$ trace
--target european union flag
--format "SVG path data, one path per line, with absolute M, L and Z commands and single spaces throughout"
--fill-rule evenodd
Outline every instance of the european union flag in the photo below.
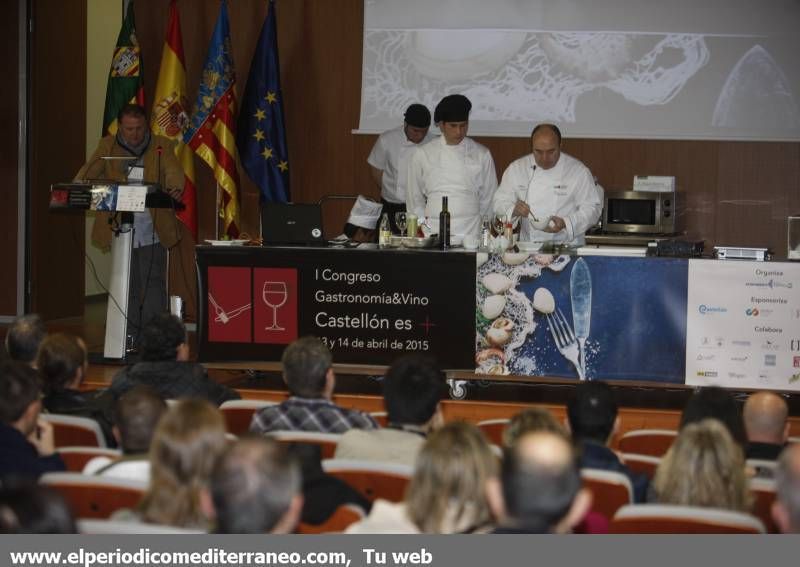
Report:
M 268 10 L 251 64 L 237 130 L 237 144 L 243 168 L 260 189 L 262 202 L 286 202 L 290 200 L 289 179 L 289 167 L 282 102 L 276 28 L 276 14 L 274 0 L 270 0 Z

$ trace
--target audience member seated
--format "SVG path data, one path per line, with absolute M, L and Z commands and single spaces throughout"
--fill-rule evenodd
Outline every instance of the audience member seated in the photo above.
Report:
M 566 430 L 551 413 L 547 409 L 536 407 L 531 407 L 523 410 L 513 416 L 503 432 L 502 440 L 504 449 L 511 449 L 522 436 L 528 433 L 539 432 L 551 432 L 561 434 L 566 434 Z
M 640 503 L 646 501 L 649 481 L 645 475 L 632 472 L 608 446 L 618 427 L 618 408 L 611 388 L 607 383 L 600 381 L 580 382 L 575 388 L 574 393 L 567 405 L 568 426 L 578 449 L 580 467 L 613 471 L 623 473 L 630 479 L 633 490 L 634 501 Z
M 341 506 L 349 504 L 357 506 L 367 513 L 371 508 L 372 503 L 358 491 L 342 480 L 325 472 L 322 466 L 321 449 L 319 445 L 304 443 L 293 443 L 288 446 L 289 454 L 300 464 L 302 476 L 302 491 L 304 499 L 301 522 L 313 525 L 320 525 L 327 521 L 336 510 Z
M 533 533 L 567 533 L 585 517 L 589 510 L 592 500 L 591 492 L 583 488 L 578 463 L 572 446 L 566 434 L 547 431 L 523 434 L 505 454 L 500 481 L 492 478 L 489 482 L 489 501 L 493 512 L 498 521 L 498 527 L 492 532 L 498 534 Z
M 377 242 L 377 232 L 376 228 L 383 208 L 383 204 L 370 200 L 369 198 L 359 195 L 351 210 L 349 217 L 343 229 L 344 236 L 353 242 L 362 243 L 370 243 Z
M 772 508 L 772 515 L 779 530 L 783 533 L 800 533 L 800 444 L 795 443 L 788 446 L 782 453 L 778 460 L 775 472 L 776 498 Z
M 297 340 L 286 347 L 282 356 L 283 378 L 291 395 L 289 399 L 278 405 L 267 406 L 254 414 L 249 431 L 261 434 L 282 430 L 319 432 L 326 433 L 343 433 L 351 428 L 366 429 L 374 429 L 378 426 L 371 416 L 358 410 L 343 408 L 334 404 L 331 400 L 335 385 L 335 376 L 332 366 L 332 356 L 330 351 L 317 337 L 305 337 Z
M 661 504 L 708 507 L 749 513 L 751 503 L 742 449 L 733 439 L 726 427 L 717 419 L 706 419 L 684 426 L 657 468 L 653 483 L 653 497 Z
M 788 407 L 786 401 L 780 396 L 774 393 L 766 391 L 762 391 L 750 395 L 744 405 L 743 418 L 748 441 L 746 459 L 754 459 L 776 461 L 780 455 L 788 440 L 790 428 L 788 420 Z
M 219 410 L 204 400 L 185 399 L 170 407 L 159 422 L 150 447 L 150 481 L 148 489 L 136 510 L 126 510 L 115 513 L 112 519 L 134 521 L 205 530 L 211 529 L 211 520 L 201 503 L 202 493 L 207 487 L 213 467 L 227 445 L 224 419 Z
M 6 351 L 9 359 L 27 364 L 35 368 L 37 355 L 39 347 L 46 334 L 46 328 L 39 314 L 27 314 L 15 318 L 8 328 L 5 341 Z
M 443 424 L 439 403 L 445 384 L 444 376 L 433 359 L 419 355 L 407 355 L 397 360 L 389 369 L 383 382 L 383 394 L 388 423 L 386 428 L 367 430 L 352 429 L 343 435 L 337 446 L 334 458 L 377 461 L 413 465 L 428 433 Z
M 114 412 L 113 434 L 124 456 L 114 459 L 103 456 L 93 458 L 84 467 L 83 474 L 89 474 L 150 482 L 150 466 L 148 453 L 153 436 L 160 419 L 167 410 L 167 404 L 152 387 L 139 385 L 126 392 L 117 402 Z
M 116 447 L 116 441 L 112 433 L 111 415 L 113 404 L 113 396 L 106 389 L 87 393 L 79 390 L 88 370 L 88 360 L 86 347 L 82 338 L 62 333 L 57 333 L 45 337 L 41 344 L 37 358 L 37 366 L 42 376 L 45 396 L 43 400 L 43 406 L 50 413 L 73 415 L 91 418 L 98 422 L 109 447 Z
M 4 486 L 0 491 L 0 533 L 7 534 L 78 534 L 74 519 L 68 505 L 60 494 L 51 488 L 27 482 L 12 486 Z
M 385 533 L 422 533 L 439 534 L 484 531 L 489 528 L 492 518 L 487 500 L 487 482 L 498 475 L 498 462 L 481 432 L 474 425 L 463 422 L 453 422 L 431 433 L 418 455 L 413 476 L 409 484 L 404 503 L 393 503 L 380 499 L 375 501 L 369 516 L 347 528 L 346 533 L 372 534 Z
M 253 437 L 240 440 L 226 449 L 214 467 L 209 484 L 209 490 L 212 503 L 209 511 L 215 518 L 217 533 L 230 534 L 291 534 L 299 522 L 303 504 L 300 467 L 276 441 L 262 437 Z M 208 500 L 207 493 L 204 500 Z
M 110 389 L 116 399 L 137 384 L 144 384 L 153 387 L 164 399 L 199 398 L 206 399 L 217 406 L 227 400 L 241 398 L 237 392 L 210 379 L 203 365 L 189 361 L 189 349 L 185 327 L 179 318 L 168 313 L 163 313 L 155 316 L 144 326 L 139 344 L 141 361 L 125 368 L 114 376 Z
M 45 472 L 65 470 L 64 463 L 55 451 L 53 427 L 39 417 L 42 406 L 38 372 L 30 366 L 20 362 L 8 361 L 0 364 L 0 479 L 24 478 L 36 479 Z
M 691 423 L 695 423 L 707 418 L 715 418 L 725 426 L 735 442 L 741 446 L 743 453 L 747 446 L 747 438 L 741 408 L 728 390 L 715 386 L 699 388 L 689 399 L 682 413 L 679 429 Z

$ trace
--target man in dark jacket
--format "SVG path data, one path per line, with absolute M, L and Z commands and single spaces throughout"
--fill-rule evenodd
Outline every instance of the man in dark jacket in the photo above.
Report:
M 567 404 L 568 424 L 573 438 L 579 451 L 580 467 L 613 471 L 625 474 L 631 481 L 634 501 L 640 503 L 646 500 L 649 481 L 646 476 L 631 472 L 608 445 L 618 426 L 618 408 L 611 389 L 607 383 L 600 381 L 578 383 L 572 398 Z
M 43 400 L 44 408 L 50 413 L 87 417 L 96 421 L 100 426 L 109 447 L 115 447 L 116 443 L 112 431 L 113 398 L 107 390 L 83 391 L 80 388 L 88 369 L 88 363 L 86 345 L 80 337 L 63 333 L 55 333 L 45 337 L 40 346 L 36 365 L 41 374 L 45 396 Z
M 153 317 L 144 327 L 140 341 L 141 361 L 123 369 L 113 378 L 110 390 L 116 399 L 136 385 L 143 384 L 153 387 L 164 399 L 201 398 L 218 405 L 227 400 L 240 398 L 237 392 L 210 379 L 203 365 L 189 361 L 189 350 L 185 327 L 180 319 L 168 313 L 162 313 Z
M 55 451 L 54 442 L 54 433 L 51 425 L 39 418 L 42 406 L 38 375 L 36 371 L 28 365 L 18 362 L 5 362 L 0 365 L 0 480 L 23 479 L 36 480 L 42 473 L 65 470 L 64 463 Z

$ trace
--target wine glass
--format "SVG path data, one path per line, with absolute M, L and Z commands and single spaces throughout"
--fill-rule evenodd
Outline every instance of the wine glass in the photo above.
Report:
M 507 216 L 504 214 L 496 214 L 494 217 L 491 228 L 491 232 L 493 237 L 498 237 L 504 235 L 505 225 L 507 221 Z
M 400 235 L 403 236 L 405 235 L 407 224 L 407 212 L 403 211 L 396 212 L 394 217 L 396 226 L 398 227 Z
M 288 298 L 288 292 L 285 282 L 264 281 L 262 292 L 262 298 L 265 304 L 273 310 L 273 321 L 271 326 L 265 327 L 265 330 L 272 330 L 281 331 L 286 329 L 277 325 L 277 309 L 284 305 Z

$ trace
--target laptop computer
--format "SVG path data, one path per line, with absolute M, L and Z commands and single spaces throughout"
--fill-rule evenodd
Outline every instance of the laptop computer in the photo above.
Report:
M 261 209 L 261 227 L 263 243 L 265 246 L 272 245 L 309 245 L 322 246 L 326 243 L 323 238 L 322 221 L 322 210 L 320 204 L 265 203 Z

